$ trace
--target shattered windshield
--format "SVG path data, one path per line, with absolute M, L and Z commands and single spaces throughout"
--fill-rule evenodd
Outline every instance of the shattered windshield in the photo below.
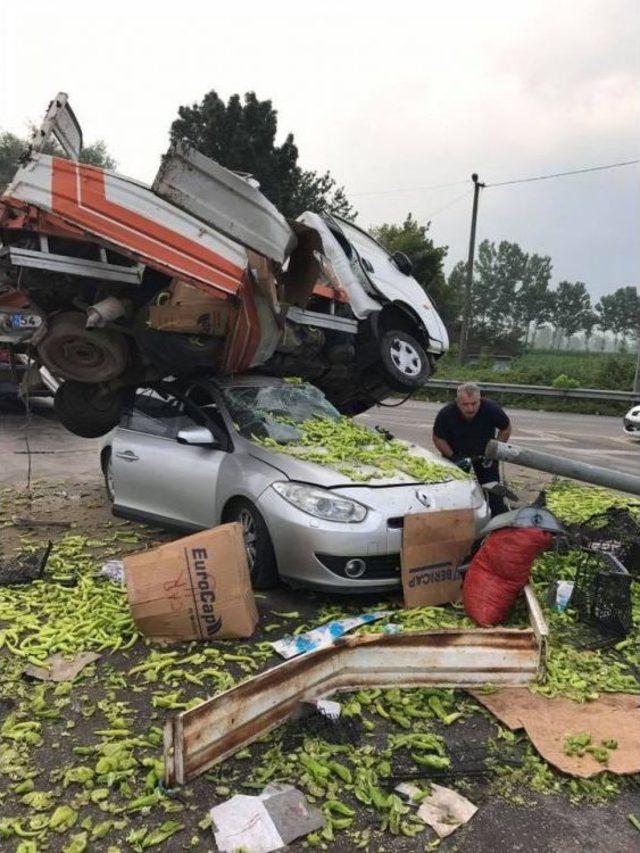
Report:
M 336 421 L 340 419 L 340 414 L 314 386 L 304 383 L 285 383 L 271 385 L 239 386 L 225 387 L 222 391 L 227 406 L 238 431 L 245 438 L 270 438 L 282 444 L 300 440 L 302 433 L 296 426 L 315 418 L 326 418 Z

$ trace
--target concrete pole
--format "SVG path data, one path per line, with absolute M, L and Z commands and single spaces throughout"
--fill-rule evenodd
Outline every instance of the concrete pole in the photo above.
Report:
M 468 260 L 466 274 L 465 291 L 463 311 L 463 317 L 460 334 L 459 345 L 459 363 L 462 364 L 466 355 L 469 333 L 471 314 L 471 307 L 476 231 L 479 191 L 485 185 L 478 180 L 478 176 L 475 172 L 472 176 L 472 180 L 474 184 L 474 191 Z
M 485 456 L 491 459 L 507 462 L 565 477 L 625 492 L 636 495 L 640 495 L 640 477 L 589 464 L 542 452 L 521 448 L 511 444 L 490 439 L 485 450 Z

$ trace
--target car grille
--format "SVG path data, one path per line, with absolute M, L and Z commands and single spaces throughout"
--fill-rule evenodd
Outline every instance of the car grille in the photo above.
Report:
M 637 423 L 629 419 L 625 418 L 624 423 L 625 428 L 631 431 L 640 431 L 640 424 Z
M 400 574 L 400 554 L 394 554 L 374 556 L 369 555 L 357 556 L 352 555 L 346 556 L 338 556 L 322 554 L 316 554 L 317 559 L 329 570 L 340 577 L 348 578 L 345 569 L 345 564 L 351 560 L 360 559 L 365 563 L 365 571 L 357 580 L 381 579 L 386 578 L 398 578 Z

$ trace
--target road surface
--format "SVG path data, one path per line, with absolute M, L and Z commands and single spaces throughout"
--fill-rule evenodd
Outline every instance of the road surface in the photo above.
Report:
M 30 425 L 26 427 L 24 410 L 19 403 L 0 402 L 0 483 L 22 483 L 26 481 L 28 465 L 26 437 L 31 451 L 32 478 L 95 479 L 100 477 L 98 454 L 102 439 L 88 440 L 72 435 L 57 422 L 50 401 L 32 401 L 33 410 Z M 509 409 L 513 425 L 512 442 L 526 447 L 541 450 L 630 473 L 640 475 L 640 444 L 622 434 L 622 418 Z M 432 447 L 431 436 L 432 423 L 441 404 L 409 401 L 396 408 L 376 407 L 358 418 L 364 423 L 382 425 L 401 438 Z M 514 472 L 523 470 L 508 466 Z

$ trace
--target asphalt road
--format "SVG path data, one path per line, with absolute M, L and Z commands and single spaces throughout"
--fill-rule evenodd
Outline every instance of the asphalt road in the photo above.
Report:
M 528 448 L 546 452 L 640 476 L 640 442 L 631 439 L 622 432 L 622 418 L 617 417 L 548 412 L 506 408 L 513 425 L 511 443 Z M 377 406 L 359 418 L 370 425 L 379 424 L 385 427 L 398 437 L 431 447 L 431 431 L 435 417 L 442 404 L 413 401 L 408 401 L 396 409 Z M 515 471 L 517 466 L 508 466 Z
M 31 419 L 27 428 L 24 410 L 20 404 L 0 400 L 0 483 L 20 483 L 26 480 L 28 467 L 27 438 L 31 452 L 32 478 L 93 479 L 100 477 L 98 454 L 102 439 L 88 440 L 72 435 L 57 422 L 50 401 L 33 401 Z M 640 476 L 640 444 L 622 434 L 622 418 L 508 409 L 514 427 L 511 442 L 528 448 L 537 449 Z M 409 401 L 396 408 L 377 407 L 359 417 L 364 423 L 383 425 L 398 437 L 432 447 L 431 436 L 432 423 L 441 404 Z M 524 469 L 508 466 L 514 475 Z

